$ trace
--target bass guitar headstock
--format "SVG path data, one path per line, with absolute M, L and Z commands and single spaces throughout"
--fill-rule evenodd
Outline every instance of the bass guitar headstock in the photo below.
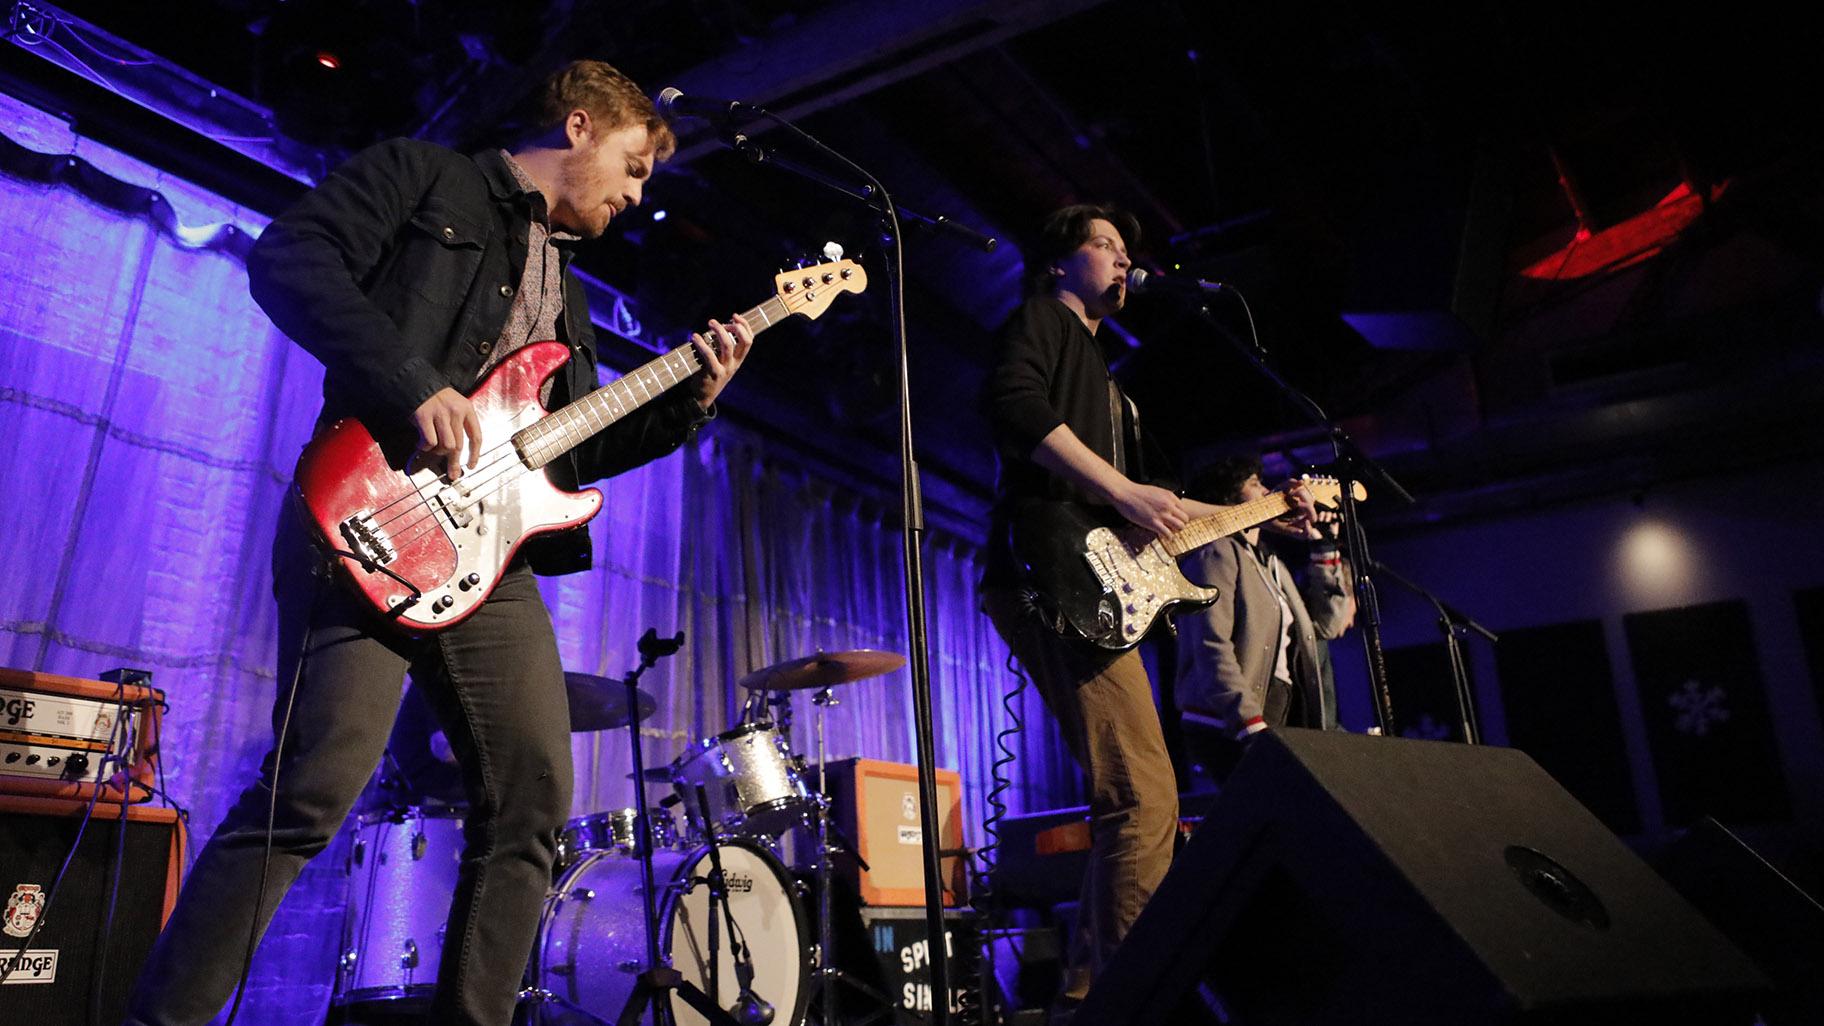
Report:
M 867 286 L 866 271 L 853 260 L 840 258 L 783 272 L 775 276 L 775 295 L 789 313 L 801 314 L 810 319 L 816 319 L 826 310 L 835 297 L 843 293 L 861 293 Z M 829 245 L 825 250 L 840 254 L 840 249 Z

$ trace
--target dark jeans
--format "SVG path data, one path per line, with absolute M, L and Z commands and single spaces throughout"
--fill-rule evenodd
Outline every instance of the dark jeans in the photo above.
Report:
M 382 757 L 407 671 L 424 690 L 462 766 L 470 808 L 430 1022 L 506 1026 L 534 939 L 555 856 L 555 835 L 569 813 L 572 785 L 569 721 L 554 631 L 532 574 L 522 566 L 508 572 L 487 602 L 463 623 L 428 637 L 407 637 L 384 624 L 340 581 L 313 576 L 314 557 L 288 509 L 274 546 L 274 580 L 280 615 L 278 695 L 273 714 L 275 737 L 307 625 L 309 644 L 284 744 L 270 866 L 259 921 L 260 934 L 306 863 L 330 843 Z M 199 856 L 129 1004 L 128 1026 L 202 1026 L 231 998 L 241 969 L 261 871 L 275 763 L 269 750 L 258 778 L 244 791 Z

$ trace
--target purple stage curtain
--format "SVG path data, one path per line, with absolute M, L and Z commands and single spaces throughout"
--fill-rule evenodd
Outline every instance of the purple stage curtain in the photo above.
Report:
M 277 509 L 317 408 L 322 368 L 273 329 L 248 297 L 244 267 L 227 249 L 196 244 L 224 222 L 257 235 L 264 219 L 124 155 L 73 135 L 61 121 L 0 95 L 5 136 L 33 151 L 74 155 L 109 177 L 158 192 L 176 215 L 179 230 L 93 202 L 76 189 L 0 174 L 0 493 L 7 505 L 0 522 L 0 664 L 89 678 L 115 665 L 147 668 L 170 698 L 163 748 L 168 791 L 189 810 L 196 844 L 208 836 L 267 748 L 276 656 L 268 549 Z M 616 676 L 637 664 L 634 642 L 645 628 L 687 632 L 686 648 L 644 678 L 659 707 L 644 729 L 648 762 L 666 762 L 694 741 L 728 727 L 740 708 L 735 682 L 750 669 L 824 649 L 906 649 L 900 533 L 882 521 L 883 502 L 834 488 L 782 448 L 719 422 L 679 454 L 602 484 L 608 504 L 594 522 L 595 571 L 543 582 L 568 668 Z M 926 555 L 939 761 L 964 775 L 969 843 L 979 845 L 994 734 L 1005 725 L 1006 651 L 972 603 L 978 553 L 966 542 L 934 537 Z M 282 908 L 254 969 L 242 1022 L 321 1022 L 342 930 L 344 841 L 315 863 Z M 830 755 L 912 761 L 909 679 L 904 671 L 842 688 L 826 727 Z M 1020 704 L 1027 725 L 1007 802 L 1015 812 L 1080 801 L 1076 774 L 1034 692 Z M 631 805 L 625 732 L 577 736 L 577 814 Z M 808 695 L 795 700 L 797 749 L 809 753 L 814 740 Z

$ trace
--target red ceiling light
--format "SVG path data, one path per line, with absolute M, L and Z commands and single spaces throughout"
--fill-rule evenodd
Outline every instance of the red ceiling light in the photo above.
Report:
M 327 50 L 321 50 L 316 53 L 316 62 L 322 67 L 331 71 L 339 70 L 341 66 L 341 59 L 334 53 Z
M 1521 270 L 1522 276 L 1542 280 L 1568 280 L 1625 268 L 1654 257 L 1698 219 L 1706 205 L 1705 199 L 1681 183 L 1651 208 L 1608 228 L 1595 232 L 1580 226 L 1565 246 Z M 1709 199 L 1712 203 L 1722 196 L 1729 183 L 1725 181 L 1713 187 Z

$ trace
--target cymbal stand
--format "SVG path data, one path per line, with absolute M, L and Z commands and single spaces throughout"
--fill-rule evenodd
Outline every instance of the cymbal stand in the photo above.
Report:
M 815 867 L 818 895 L 818 948 L 816 973 L 822 1024 L 826 1026 L 840 1026 L 837 983 L 845 983 L 866 995 L 891 1017 L 896 1006 L 892 999 L 862 981 L 848 975 L 834 965 L 834 937 L 832 868 L 834 856 L 839 852 L 847 854 L 864 872 L 869 868 L 852 841 L 830 822 L 825 724 L 827 709 L 840 704 L 830 686 L 824 686 L 814 693 L 812 703 L 815 708 L 816 755 L 818 766 L 818 786 L 814 801 L 816 812 L 817 858 Z M 880 1017 L 877 1013 L 866 1021 L 871 1022 Z M 832 832 L 840 844 L 831 843 Z
M 831 892 L 831 873 L 832 853 L 829 842 L 829 792 L 827 782 L 827 759 L 825 725 L 828 709 L 839 704 L 831 687 L 825 686 L 814 694 L 812 702 L 816 710 L 816 742 L 818 773 L 818 788 L 815 802 L 817 826 L 818 944 L 817 972 L 822 1020 L 827 1026 L 837 1026 L 841 1022 L 837 1009 L 837 989 L 834 978 L 833 955 L 833 922 Z

